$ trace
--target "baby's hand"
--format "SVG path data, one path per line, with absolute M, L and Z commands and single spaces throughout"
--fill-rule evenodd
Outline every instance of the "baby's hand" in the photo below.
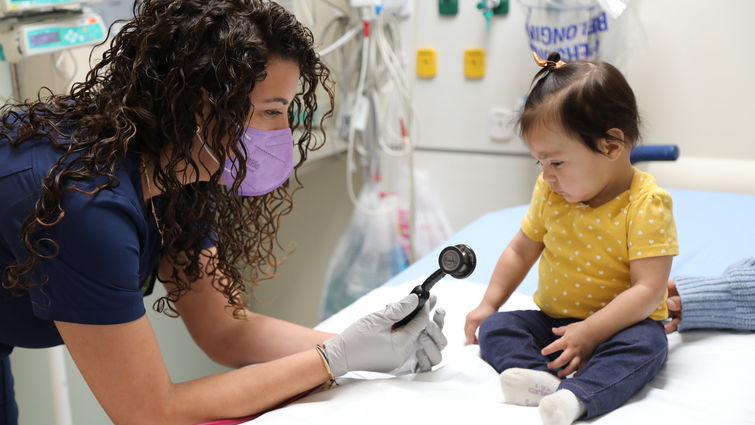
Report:
M 553 333 L 561 337 L 541 350 L 541 354 L 546 356 L 562 350 L 561 355 L 553 361 L 547 364 L 548 369 L 558 369 L 564 367 L 556 374 L 560 377 L 565 377 L 584 366 L 599 342 L 594 340 L 590 335 L 589 326 L 585 321 L 580 321 L 564 326 L 552 329 Z
M 467 314 L 464 329 L 467 345 L 472 344 L 478 344 L 478 340 L 476 336 L 476 331 L 482 321 L 490 315 L 496 312 L 498 310 L 491 306 L 482 304 Z

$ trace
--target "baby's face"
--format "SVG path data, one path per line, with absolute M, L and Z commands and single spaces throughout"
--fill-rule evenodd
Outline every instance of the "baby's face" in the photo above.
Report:
M 591 150 L 578 139 L 556 126 L 538 125 L 526 135 L 525 141 L 531 154 L 542 166 L 544 181 L 548 184 L 552 191 L 563 197 L 567 202 L 574 203 L 584 202 L 588 204 L 606 188 L 613 173 L 611 167 L 616 167 L 616 162 L 608 159 L 605 155 Z

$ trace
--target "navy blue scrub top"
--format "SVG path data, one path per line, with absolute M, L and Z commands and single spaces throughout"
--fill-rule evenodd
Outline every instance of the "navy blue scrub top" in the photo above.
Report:
M 59 223 L 43 230 L 59 244 L 59 255 L 51 259 L 38 259 L 35 275 L 48 277 L 45 283 L 15 295 L 0 287 L 0 357 L 6 355 L 15 347 L 38 348 L 58 345 L 63 342 L 52 320 L 88 324 L 115 324 L 133 321 L 146 313 L 142 296 L 151 291 L 159 258 L 160 238 L 150 209 L 144 206 L 141 184 L 139 156 L 131 154 L 118 167 L 117 173 L 120 183 L 117 187 L 101 191 L 95 196 L 65 190 L 62 205 L 66 214 Z M 22 223 L 32 211 L 40 193 L 40 185 L 43 178 L 63 152 L 45 140 L 30 140 L 16 147 L 0 141 L 0 268 L 24 259 L 29 255 L 22 245 L 20 230 Z

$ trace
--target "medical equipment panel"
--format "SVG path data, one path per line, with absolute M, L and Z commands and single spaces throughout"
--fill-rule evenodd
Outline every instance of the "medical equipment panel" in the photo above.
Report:
M 82 13 L 74 12 L 51 15 L 43 17 L 35 16 L 20 18 L 9 25 L 0 32 L 0 45 L 5 56 L 0 58 L 12 62 L 18 62 L 24 57 L 55 52 L 61 50 L 95 44 L 105 40 L 107 30 L 101 17 L 94 13 L 88 12 Z
M 25 12 L 45 10 L 49 10 L 63 6 L 73 5 L 90 2 L 92 0 L 0 0 L 0 17 L 4 16 L 20 14 Z

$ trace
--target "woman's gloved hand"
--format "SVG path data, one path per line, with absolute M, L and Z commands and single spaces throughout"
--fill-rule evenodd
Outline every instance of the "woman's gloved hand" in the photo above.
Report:
M 360 319 L 338 335 L 324 342 L 325 352 L 332 373 L 336 376 L 340 376 L 350 371 L 392 372 L 397 374 L 428 371 L 441 361 L 441 350 L 448 344 L 442 332 L 445 310 L 436 309 L 432 322 L 428 316 L 435 304 L 437 298 L 433 295 L 414 318 L 407 324 L 395 330 L 390 329 L 392 325 L 412 312 L 418 304 L 418 297 L 414 294 L 409 294 L 401 300 L 387 305 L 384 310 L 369 314 Z

